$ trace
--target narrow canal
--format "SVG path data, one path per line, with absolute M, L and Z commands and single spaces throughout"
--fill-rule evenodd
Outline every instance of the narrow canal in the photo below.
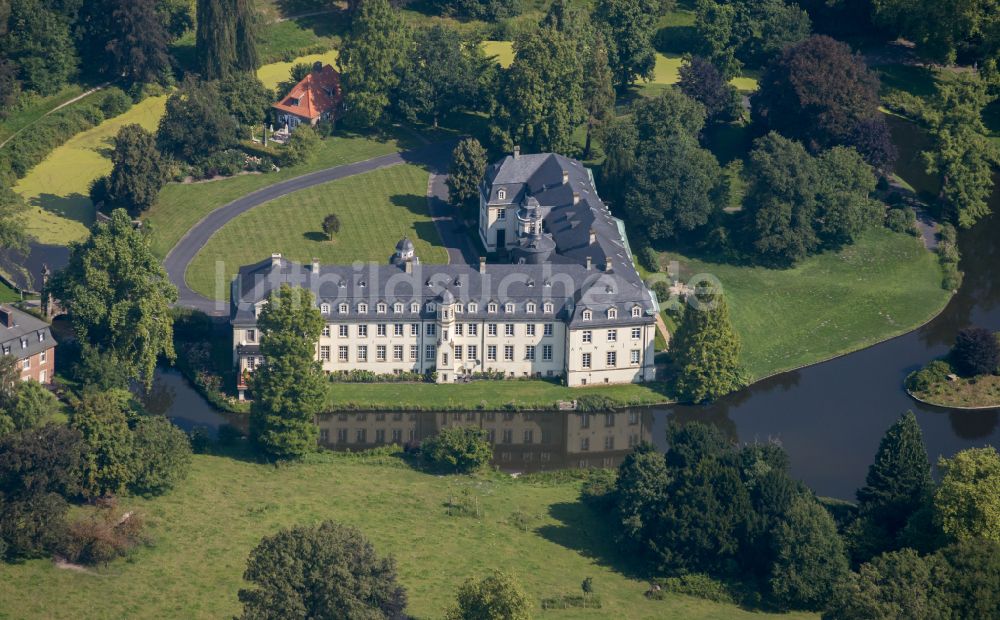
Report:
M 835 360 L 768 379 L 707 407 L 669 406 L 607 414 L 538 413 L 534 414 L 440 413 L 328 414 L 320 420 L 321 439 L 330 447 L 357 450 L 386 443 L 418 441 L 444 425 L 477 423 L 493 433 L 497 466 L 516 472 L 565 467 L 616 466 L 635 441 L 651 441 L 665 450 L 665 430 L 669 420 L 711 422 L 732 438 L 745 442 L 778 440 L 789 454 L 793 473 L 821 495 L 850 499 L 863 481 L 882 434 L 902 412 L 911 409 L 917 413 L 932 461 L 968 447 L 999 444 L 998 411 L 961 412 L 924 406 L 908 398 L 901 386 L 906 374 L 947 351 L 958 330 L 971 324 L 1000 331 L 1000 216 L 995 216 L 960 236 L 964 285 L 939 317 L 915 332 Z M 213 430 L 226 421 L 192 390 L 175 371 L 161 371 L 150 399 L 151 408 L 166 413 L 185 429 L 200 425 Z M 994 210 L 1000 212 L 1000 198 L 994 196 Z

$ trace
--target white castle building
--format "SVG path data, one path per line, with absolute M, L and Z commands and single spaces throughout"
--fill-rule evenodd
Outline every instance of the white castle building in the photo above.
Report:
M 272 292 L 284 284 L 311 288 L 326 323 L 315 351 L 326 372 L 361 369 L 376 373 L 435 372 L 438 383 L 462 381 L 484 372 L 494 377 L 558 377 L 569 386 L 650 381 L 654 379 L 654 344 L 658 303 L 634 267 L 623 224 L 598 197 L 590 171 L 579 162 L 556 154 L 521 155 L 516 152 L 489 167 L 482 183 L 479 234 L 486 249 L 499 260 L 472 265 L 430 265 L 421 263 L 409 238 L 400 241 L 387 264 L 323 265 L 294 263 L 275 253 L 268 260 L 241 268 L 231 287 L 231 323 L 233 331 L 233 353 L 242 397 L 247 375 L 262 362 L 256 318 Z

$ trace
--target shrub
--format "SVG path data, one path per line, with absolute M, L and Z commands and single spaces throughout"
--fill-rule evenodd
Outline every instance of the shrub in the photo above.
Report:
M 951 223 L 943 223 L 939 232 L 939 243 L 937 247 L 937 251 L 943 272 L 942 287 L 947 290 L 956 290 L 961 286 L 962 274 L 958 268 L 960 257 L 957 242 L 957 231 Z
M 916 218 L 914 212 L 908 208 L 894 208 L 887 211 L 885 223 L 886 227 L 896 232 L 911 234 L 919 234 L 915 226 Z
M 640 250 L 638 258 L 643 268 L 650 272 L 657 272 L 660 270 L 659 261 L 659 257 L 656 251 L 651 246 L 645 246 Z
M 436 378 L 430 373 L 423 373 L 408 371 L 396 373 L 388 373 L 382 374 L 362 369 L 351 369 L 353 370 L 332 371 L 328 376 L 330 381 L 334 382 L 355 383 L 391 383 L 414 382 L 435 382 Z
M 953 373 L 953 369 L 945 360 L 935 360 L 922 369 L 909 374 L 906 380 L 906 387 L 913 392 L 920 392 L 925 391 L 934 385 L 946 381 L 948 375 Z
M 470 620 L 492 618 L 501 618 L 505 620 L 526 620 L 530 618 L 531 604 L 521 585 L 515 577 L 501 571 L 496 571 L 481 579 L 468 578 L 458 591 L 456 605 L 446 613 L 447 620 Z
M 111 118 L 124 113 L 132 107 L 133 103 L 133 99 L 121 89 L 116 87 L 111 87 L 106 90 L 99 105 L 102 112 L 105 118 Z
M 581 487 L 581 500 L 585 503 L 599 509 L 610 508 L 614 505 L 614 495 L 617 479 L 617 469 L 592 469 L 587 471 L 591 474 Z
M 585 394 L 580 396 L 576 400 L 576 410 L 582 412 L 596 412 L 609 411 L 614 409 L 617 403 L 614 399 L 603 395 L 593 394 Z
M 474 494 L 468 489 L 463 489 L 461 493 L 458 497 L 452 496 L 445 502 L 446 515 L 451 516 L 457 516 L 470 517 L 478 519 L 482 518 L 484 515 L 478 496 Z
M 483 429 L 468 427 L 449 427 L 440 430 L 437 435 L 422 441 L 421 452 L 431 466 L 440 470 L 461 473 L 467 473 L 484 467 L 492 458 L 492 446 L 486 433 Z
M 320 144 L 320 139 L 316 132 L 310 127 L 305 125 L 301 125 L 293 131 L 283 153 L 282 164 L 288 166 L 299 164 L 310 160 L 315 154 Z
M 138 493 L 156 495 L 161 494 L 173 488 L 187 476 L 191 461 L 191 442 L 186 434 L 163 416 L 145 416 L 138 419 L 134 429 L 135 470 L 131 488 Z
M 10 139 L 4 148 L 4 157 L 0 159 L 0 179 L 11 180 L 20 178 L 41 161 L 55 148 L 63 144 L 77 133 L 92 128 L 104 119 L 104 114 L 98 105 L 87 100 L 70 106 L 41 118 L 32 127 L 31 131 L 25 131 Z
M 662 591 L 691 596 L 720 603 L 734 604 L 738 601 L 728 585 L 705 574 L 696 573 L 656 580 L 654 584 L 659 586 Z
M 336 214 L 330 213 L 323 219 L 322 228 L 328 239 L 332 240 L 334 234 L 338 233 L 340 229 L 340 221 Z
M 213 154 L 200 163 L 201 175 L 196 175 L 208 179 L 218 176 L 232 176 L 242 171 L 246 163 L 246 156 L 241 152 L 234 149 L 228 149 Z
M 148 542 L 147 538 L 142 533 L 144 521 L 140 514 L 129 511 L 120 515 L 113 508 L 103 508 L 96 513 L 70 523 L 67 528 L 64 540 L 61 547 L 61 553 L 70 562 L 93 565 L 106 564 L 117 558 L 127 556 L 139 546 Z
M 532 523 L 536 520 L 536 516 L 518 510 L 511 513 L 507 520 L 507 524 L 523 532 L 527 532 L 531 527 Z

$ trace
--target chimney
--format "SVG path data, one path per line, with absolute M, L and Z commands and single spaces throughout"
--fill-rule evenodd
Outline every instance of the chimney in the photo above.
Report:
M 13 312 L 11 308 L 5 306 L 0 308 L 0 324 L 6 327 L 10 328 L 15 326 L 15 322 Z
M 610 257 L 606 258 L 605 268 L 605 272 L 612 272 L 612 261 Z
M 271 267 L 273 268 L 280 267 L 282 255 L 279 253 L 271 253 Z
M 520 149 L 519 145 L 515 145 L 513 148 L 513 158 L 517 160 L 520 156 Z
M 589 231 L 589 244 L 593 244 L 596 243 L 596 232 L 592 227 Z
M 404 265 L 404 269 L 405 273 L 410 274 L 414 273 L 413 272 L 413 268 L 414 262 L 412 261 L 405 261 Z
M 562 170 L 562 184 L 564 185 L 568 184 L 569 178 L 569 173 L 566 169 Z
M 579 192 L 573 192 L 573 203 L 574 205 L 578 204 L 580 200 L 580 196 Z
M 592 269 L 592 257 L 587 255 L 586 260 L 586 270 L 589 271 Z
M 484 274 L 486 270 L 486 258 L 482 256 L 481 256 L 479 260 L 479 273 Z
M 318 258 L 314 257 L 312 259 L 312 267 L 311 272 L 315 275 L 319 273 L 320 269 L 320 263 Z

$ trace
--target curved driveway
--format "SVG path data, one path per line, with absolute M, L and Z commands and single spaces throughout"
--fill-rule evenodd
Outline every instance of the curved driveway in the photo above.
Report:
M 429 166 L 435 176 L 441 175 L 447 166 L 454 143 L 450 141 L 436 143 L 410 150 L 386 155 L 362 161 L 317 171 L 271 185 L 241 197 L 211 212 L 187 232 L 184 236 L 170 251 L 163 262 L 170 280 L 178 289 L 177 305 L 200 310 L 213 315 L 228 315 L 228 302 L 211 300 L 193 291 L 185 282 L 185 274 L 189 264 L 215 233 L 231 220 L 255 207 L 291 193 L 317 185 L 359 174 L 403 163 L 415 163 Z M 438 209 L 434 209 L 437 213 L 434 218 L 445 246 L 455 241 L 454 224 Z M 438 201 L 433 197 L 429 197 L 433 208 Z

